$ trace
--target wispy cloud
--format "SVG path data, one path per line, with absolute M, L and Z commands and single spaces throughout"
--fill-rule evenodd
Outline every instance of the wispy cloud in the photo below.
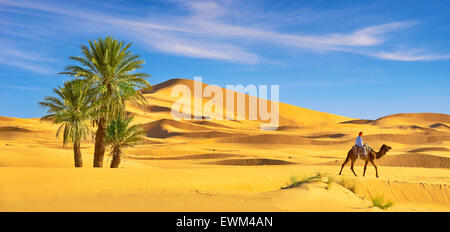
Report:
M 203 44 L 198 44 L 184 40 L 179 41 L 173 40 L 159 41 L 145 41 L 160 50 L 171 53 L 193 57 L 202 58 L 207 58 L 214 59 L 231 61 L 235 62 L 253 64 L 258 62 L 259 58 L 256 54 L 251 53 L 234 46 L 226 44 L 212 44 L 212 43 L 201 45 Z
M 263 62 L 269 59 L 262 57 L 260 47 L 275 46 L 285 49 L 293 49 L 320 51 L 336 51 L 360 54 L 384 60 L 412 61 L 450 59 L 450 55 L 425 51 L 417 52 L 384 52 L 380 46 L 388 43 L 391 36 L 398 31 L 413 27 L 416 22 L 408 21 L 387 22 L 376 25 L 368 25 L 342 32 L 315 34 L 298 32 L 294 33 L 283 32 L 275 28 L 261 27 L 256 23 L 236 22 L 235 17 L 239 10 L 234 5 L 224 1 L 173 1 L 179 7 L 188 13 L 181 15 L 162 13 L 155 16 L 143 17 L 132 16 L 122 13 L 106 13 L 99 10 L 95 11 L 74 6 L 69 7 L 56 4 L 50 4 L 25 1 L 15 1 L 5 0 L 0 3 L 7 6 L 22 9 L 28 9 L 66 16 L 73 19 L 71 28 L 84 22 L 88 22 L 92 30 L 112 30 L 130 37 L 148 46 L 148 49 L 156 51 L 184 56 L 251 64 Z M 30 60 L 23 57 L 22 64 L 15 61 L 16 66 L 24 66 L 23 61 Z M 264 14 L 255 10 L 255 19 L 260 14 Z M 252 44 L 263 44 L 257 48 Z
M 413 22 L 395 22 L 373 26 L 367 27 L 356 31 L 356 32 L 349 34 L 334 34 L 326 36 L 323 40 L 325 44 L 341 45 L 348 46 L 370 46 L 377 45 L 385 41 L 383 37 L 387 33 L 402 29 L 413 25 Z
M 26 52 L 22 50 L 14 49 L 3 48 L 2 50 L 2 54 L 6 56 L 11 57 L 27 60 L 31 61 L 48 62 L 56 62 L 56 60 L 51 58 L 43 57 L 42 55 L 33 53 L 34 52 Z
M 435 54 L 418 51 L 407 51 L 383 52 L 379 52 L 372 55 L 375 56 L 375 57 L 388 60 L 401 61 L 424 61 L 439 60 L 450 59 L 450 54 L 446 55 L 439 54 Z
M 1 49 L 0 58 L 0 63 L 3 64 L 15 67 L 42 74 L 54 74 L 58 72 L 55 69 L 50 66 L 56 64 L 56 60 L 44 56 L 44 55 L 33 52 L 15 48 L 11 46 L 7 47 L 3 45 L 0 45 L 0 51 Z M 4 44 L 2 40 L 0 43 Z
M 285 84 L 284 88 L 298 89 L 299 88 L 343 88 L 367 86 L 377 86 L 391 84 L 396 80 L 392 78 L 381 78 L 371 76 L 373 77 L 345 77 L 331 78 L 328 80 L 316 80 L 308 79 L 301 82 Z
M 26 70 L 42 74 L 56 74 L 57 72 L 58 71 L 54 70 L 51 68 L 46 67 L 42 65 L 37 64 L 30 62 L 25 61 L 16 59 L 11 59 L 0 57 L 0 63 L 11 66 L 20 68 Z
M 15 89 L 19 90 L 34 91 L 42 91 L 42 89 L 37 87 L 27 86 L 10 85 L 6 85 L 0 84 L 0 88 L 7 89 Z

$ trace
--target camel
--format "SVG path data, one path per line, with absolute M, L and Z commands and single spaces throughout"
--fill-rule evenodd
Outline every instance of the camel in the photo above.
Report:
M 393 149 L 391 147 L 384 144 L 381 147 L 379 153 L 374 150 L 370 148 L 368 149 L 366 157 L 358 157 L 358 155 L 351 148 L 347 155 L 346 159 L 342 165 L 339 175 L 341 175 L 343 169 L 345 165 L 349 160 L 350 158 L 351 162 L 351 169 L 354 175 L 357 176 L 353 168 L 355 162 L 358 158 L 363 160 L 365 161 L 363 177 L 365 174 L 368 162 L 370 162 L 374 167 L 376 171 L 376 176 L 378 179 L 378 172 L 377 167 L 374 162 L 375 159 L 379 159 L 383 157 L 390 149 Z

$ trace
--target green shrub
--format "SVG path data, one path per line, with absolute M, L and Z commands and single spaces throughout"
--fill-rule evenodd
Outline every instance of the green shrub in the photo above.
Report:
M 295 186 L 299 184 L 300 182 L 296 176 L 291 176 L 290 179 L 290 184 L 288 185 L 292 186 Z
M 321 176 L 320 175 L 317 175 L 313 176 L 304 176 L 300 181 L 296 176 L 292 176 L 291 175 L 290 180 L 287 186 L 281 188 L 284 189 L 291 188 L 299 186 L 304 183 L 308 183 L 316 181 L 320 181 L 321 180 Z
M 300 185 L 301 182 L 300 182 L 296 176 L 291 176 L 287 186 L 281 188 L 283 189 L 292 188 Z
M 393 202 L 388 200 L 388 201 L 385 202 L 383 195 L 379 195 L 371 199 L 372 203 L 372 207 L 377 207 L 383 210 L 385 210 L 393 206 L 394 204 Z
M 304 183 L 308 183 L 316 181 L 320 181 L 322 177 L 320 176 L 322 175 L 318 174 L 314 176 L 307 176 L 303 177 L 302 181 L 300 182 Z
M 334 178 L 332 177 L 328 177 L 326 183 L 327 184 L 325 188 L 328 190 L 330 190 L 332 185 L 334 182 Z

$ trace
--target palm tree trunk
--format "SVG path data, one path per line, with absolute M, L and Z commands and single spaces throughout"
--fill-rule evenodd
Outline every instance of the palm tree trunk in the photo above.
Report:
M 76 141 L 76 143 L 75 141 L 73 147 L 74 153 L 74 157 L 75 167 L 82 167 L 82 156 L 80 148 L 80 141 Z
M 95 140 L 94 163 L 93 166 L 96 167 L 102 167 L 104 158 L 105 148 L 104 140 L 106 131 L 106 119 L 102 117 L 99 121 L 98 126 L 96 133 Z
M 112 159 L 110 168 L 118 168 L 121 161 L 121 153 L 120 148 L 114 148 L 113 157 L 113 159 Z

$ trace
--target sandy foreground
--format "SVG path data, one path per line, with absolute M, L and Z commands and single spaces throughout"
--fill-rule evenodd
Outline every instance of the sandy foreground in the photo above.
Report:
M 0 117 L 0 211 L 383 211 L 372 206 L 371 199 L 381 195 L 395 204 L 386 211 L 450 211 L 450 116 L 445 114 L 396 114 L 373 120 L 360 120 L 310 110 L 286 104 L 280 104 L 280 125 L 276 131 L 260 131 L 261 120 L 173 120 L 169 110 L 177 98 L 171 97 L 171 89 L 179 83 L 193 88 L 194 81 L 175 79 L 156 85 L 153 92 L 144 94 L 149 102 L 146 106 L 128 106 L 129 114 L 135 116 L 135 122 L 143 124 L 147 137 L 144 144 L 127 150 L 125 159 L 119 169 L 108 169 L 109 156 L 105 157 L 105 167 L 101 169 L 92 168 L 93 143 L 84 143 L 82 147 L 84 168 L 74 169 L 72 147 L 63 147 L 61 139 L 55 136 L 57 126 L 34 119 L 24 119 Z M 380 177 L 375 179 L 375 169 L 369 164 L 366 176 L 362 177 L 362 161 L 357 161 L 356 171 L 359 176 L 355 178 L 347 165 L 344 169 L 343 175 L 338 177 L 339 168 L 359 131 L 365 131 L 365 140 L 377 151 L 382 144 L 387 144 L 393 148 L 386 156 L 377 161 Z M 299 180 L 319 174 L 320 179 L 291 188 L 286 188 L 294 176 Z M 254 97 L 245 96 L 247 104 Z M 192 114 L 198 114 L 199 110 L 193 107 Z

